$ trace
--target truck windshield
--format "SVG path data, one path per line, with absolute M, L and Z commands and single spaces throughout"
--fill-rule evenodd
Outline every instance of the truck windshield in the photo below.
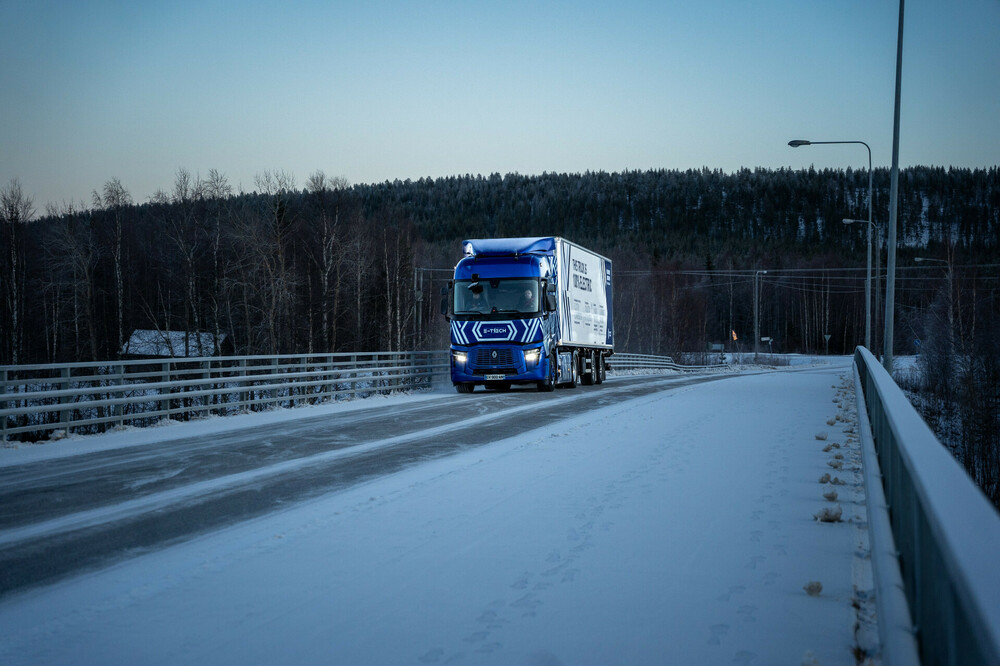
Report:
M 539 281 L 520 277 L 519 279 L 481 279 L 477 281 L 456 281 L 454 292 L 454 314 L 459 315 L 502 313 L 533 314 L 539 312 Z

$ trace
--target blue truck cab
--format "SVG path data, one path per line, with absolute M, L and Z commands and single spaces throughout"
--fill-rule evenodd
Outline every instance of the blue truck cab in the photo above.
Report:
M 545 392 L 559 385 L 601 384 L 606 376 L 606 360 L 613 352 L 613 332 L 611 324 L 611 261 L 558 237 L 535 238 L 477 239 L 463 241 L 464 257 L 455 267 L 453 280 L 446 289 L 441 311 L 450 319 L 452 382 L 460 393 L 472 392 L 478 384 L 493 389 L 507 389 L 516 384 L 533 384 Z

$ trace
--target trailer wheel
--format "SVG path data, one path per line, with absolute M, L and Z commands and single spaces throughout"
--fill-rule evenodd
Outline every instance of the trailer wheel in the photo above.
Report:
M 598 353 L 596 356 L 596 384 L 602 384 L 606 378 L 606 368 L 603 354 Z
M 590 368 L 589 372 L 583 372 L 581 377 L 583 385 L 592 385 L 596 383 L 597 373 L 597 356 L 596 352 L 592 351 L 589 354 Z M 585 363 L 585 358 L 581 358 L 581 363 Z
M 572 351 L 572 358 L 570 366 L 571 368 L 571 380 L 564 386 L 567 388 L 576 388 L 579 380 L 579 364 L 580 360 L 576 351 Z
M 473 392 L 475 388 L 475 384 L 469 383 L 456 383 L 455 387 L 458 393 L 467 394 Z

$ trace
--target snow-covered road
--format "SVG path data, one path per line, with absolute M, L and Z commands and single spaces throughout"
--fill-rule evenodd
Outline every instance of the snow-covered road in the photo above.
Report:
M 839 402 L 851 360 L 844 358 L 810 368 L 739 377 L 657 393 L 419 465 L 102 570 L 7 598 L 0 605 L 0 663 L 519 663 L 536 664 L 679 663 L 854 664 L 856 612 L 851 604 L 870 587 L 857 448 Z M 840 505 L 844 522 L 820 523 L 813 514 Z M 818 482 L 828 472 L 847 483 L 837 486 Z M 802 589 L 812 581 L 823 585 L 817 597 Z

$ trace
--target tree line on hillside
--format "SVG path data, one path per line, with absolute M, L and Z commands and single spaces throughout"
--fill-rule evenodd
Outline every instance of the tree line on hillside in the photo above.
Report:
M 561 235 L 611 257 L 616 271 L 615 325 L 620 350 L 670 354 L 705 349 L 713 342 L 752 348 L 754 284 L 758 284 L 760 334 L 773 338 L 773 351 L 847 352 L 863 340 L 865 228 L 844 225 L 842 218 L 867 218 L 868 187 L 866 171 L 744 169 L 732 174 L 709 170 L 453 177 L 352 186 L 317 170 L 300 188 L 290 174 L 274 170 L 258 175 L 253 192 L 235 192 L 224 175 L 212 170 L 204 180 L 179 169 L 172 187 L 139 204 L 116 178 L 94 191 L 91 204 L 50 207 L 40 216 L 17 180 L 2 189 L 3 290 L 0 363 L 12 364 L 117 358 L 133 329 L 203 331 L 227 339 L 238 354 L 275 354 L 446 347 L 448 330 L 438 311 L 438 291 L 458 257 L 460 239 L 471 237 Z M 900 178 L 899 260 L 902 267 L 917 253 L 942 257 L 948 247 L 959 264 L 975 264 L 996 256 L 1000 209 L 999 171 L 916 167 L 905 170 Z M 897 282 L 898 310 L 904 318 L 925 309 L 928 279 Z M 873 204 L 884 237 L 889 180 L 887 170 L 876 170 Z M 913 348 L 910 336 L 898 336 L 902 352 Z

